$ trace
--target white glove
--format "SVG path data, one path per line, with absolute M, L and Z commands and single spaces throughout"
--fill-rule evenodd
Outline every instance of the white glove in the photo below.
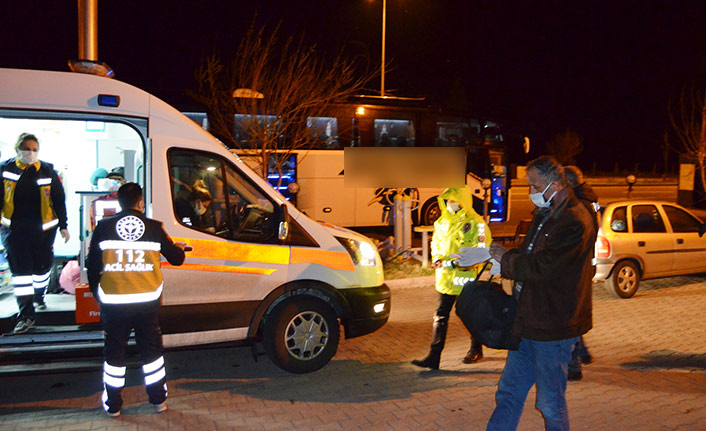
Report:
M 485 247 L 462 247 L 459 251 L 459 253 L 451 254 L 455 259 L 457 266 L 464 267 L 469 267 L 490 260 L 489 248 Z

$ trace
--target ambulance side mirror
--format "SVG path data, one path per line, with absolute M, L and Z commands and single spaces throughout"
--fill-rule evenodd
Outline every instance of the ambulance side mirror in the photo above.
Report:
M 280 207 L 280 219 L 278 231 L 278 239 L 283 242 L 286 240 L 289 234 L 289 218 L 286 206 L 286 204 L 282 204 Z

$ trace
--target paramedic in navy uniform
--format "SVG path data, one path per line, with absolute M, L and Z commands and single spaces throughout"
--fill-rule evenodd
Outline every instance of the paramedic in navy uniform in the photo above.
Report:
M 122 403 L 121 392 L 125 384 L 127 342 L 133 329 L 143 365 L 146 389 L 150 403 L 154 405 L 157 412 L 165 411 L 167 392 L 162 340 L 158 314 L 163 283 L 160 265 L 160 252 L 171 265 L 181 265 L 185 259 L 185 243 L 174 243 L 164 230 L 161 223 L 143 216 L 144 204 L 141 187 L 134 183 L 127 183 L 120 187 L 117 193 L 122 212 L 99 222 L 92 236 L 87 262 L 88 277 L 90 290 L 99 301 L 105 340 L 104 349 L 104 389 L 102 397 L 103 406 L 110 417 L 119 416 Z
M 0 188 L 0 219 L 2 226 L 2 238 L 4 246 L 7 251 L 10 268 L 13 275 L 12 281 L 19 311 L 14 334 L 26 333 L 35 323 L 35 310 L 33 302 L 37 303 L 37 309 L 46 309 L 44 294 L 47 287 L 54 258 L 53 247 L 58 227 L 65 242 L 69 241 L 64 189 L 52 165 L 38 159 L 39 143 L 35 135 L 22 133 L 18 138 L 15 148 L 17 157 L 7 160 L 0 165 L 2 184 Z

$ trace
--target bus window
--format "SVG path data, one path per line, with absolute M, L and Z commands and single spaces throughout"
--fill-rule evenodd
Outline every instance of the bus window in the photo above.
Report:
M 309 117 L 307 120 L 307 128 L 314 143 L 313 147 L 319 149 L 340 149 L 338 138 L 338 125 L 337 118 L 329 117 Z
M 434 146 L 463 146 L 472 144 L 480 132 L 480 125 L 476 122 L 448 122 L 440 121 L 436 123 L 437 133 Z
M 374 119 L 374 134 L 375 146 L 386 147 L 411 147 L 415 146 L 415 132 L 413 120 L 378 119 Z
M 241 148 L 257 148 L 257 143 L 253 142 L 251 145 L 251 135 L 262 135 L 264 131 L 270 132 L 274 127 L 277 117 L 273 115 L 256 115 L 256 121 L 250 121 L 251 115 L 237 114 L 235 116 L 235 138 Z

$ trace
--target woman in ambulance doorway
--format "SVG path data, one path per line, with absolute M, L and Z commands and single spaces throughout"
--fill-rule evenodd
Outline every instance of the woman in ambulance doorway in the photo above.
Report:
M 46 309 L 44 298 L 54 260 L 53 245 L 58 228 L 65 242 L 69 240 L 64 189 L 52 164 L 38 160 L 39 141 L 35 135 L 23 132 L 18 138 L 15 148 L 17 156 L 0 163 L 0 173 L 3 183 L 0 193 L 0 216 L 2 241 L 7 253 L 8 261 L 12 275 L 12 282 L 19 309 L 16 325 L 13 332 L 17 334 L 25 333 L 35 325 L 35 302 L 38 310 Z

